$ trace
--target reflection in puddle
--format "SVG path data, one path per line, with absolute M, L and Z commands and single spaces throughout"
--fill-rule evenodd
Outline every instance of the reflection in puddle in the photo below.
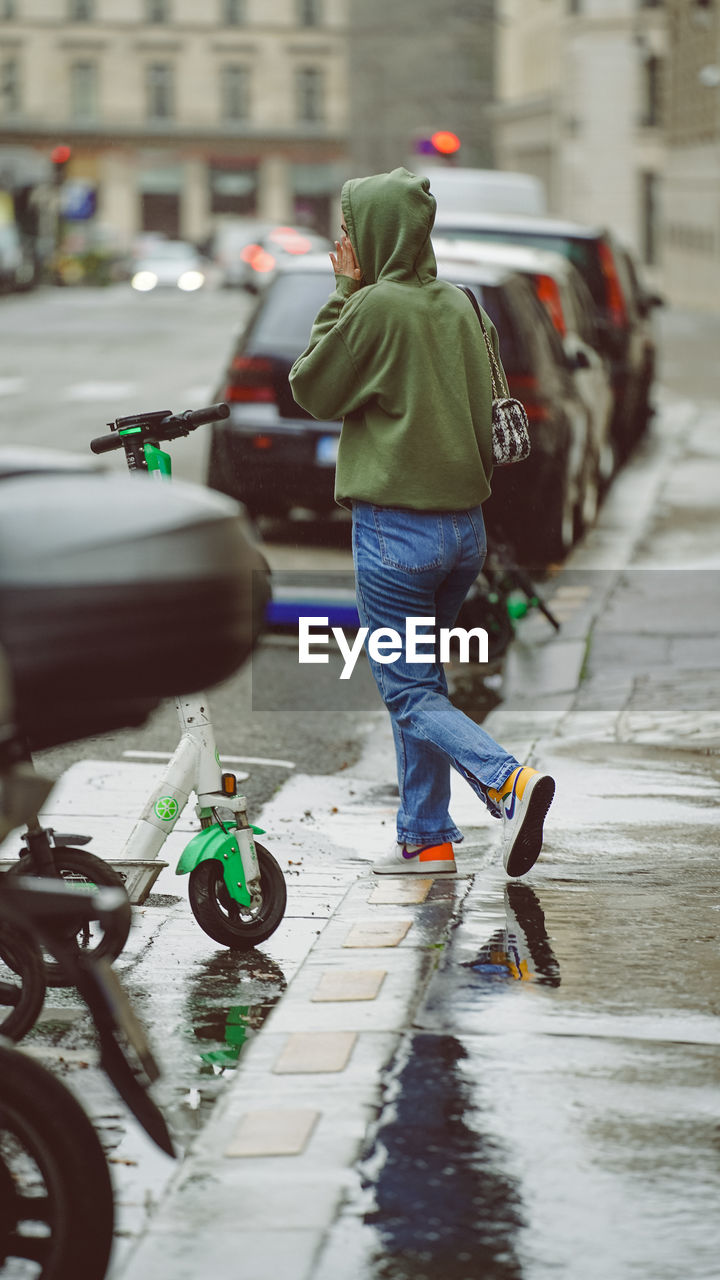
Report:
M 499 1094 L 511 1099 L 517 1083 L 512 1070 L 495 1076 L 489 1069 L 484 1036 L 455 1036 L 453 995 L 462 971 L 462 1008 L 477 1001 L 481 1033 L 483 1004 L 480 995 L 490 981 L 507 989 L 509 983 L 560 985 L 560 970 L 548 937 L 544 914 L 536 893 L 527 885 L 511 882 L 503 886 L 505 921 L 480 947 L 475 959 L 461 961 L 452 942 L 426 993 L 415 1021 L 438 1029 L 412 1032 L 404 1041 L 385 1077 L 384 1104 L 373 1138 L 368 1142 L 358 1169 L 362 1190 L 354 1203 L 348 1202 L 321 1277 L 325 1280 L 345 1252 L 362 1251 L 362 1264 L 354 1269 L 360 1280 L 521 1280 L 526 1271 L 523 1250 L 527 1222 L 522 1187 L 509 1149 L 484 1110 Z
M 471 1126 L 474 1110 L 464 1064 L 467 1052 L 453 1036 L 421 1034 L 412 1037 L 405 1061 L 390 1084 L 393 1100 L 364 1164 L 368 1175 L 365 1187 L 373 1193 L 374 1209 L 365 1215 L 365 1223 L 374 1226 L 379 1238 L 372 1264 L 373 1280 L 480 1280 L 521 1280 L 521 1268 L 515 1250 L 515 1239 L 523 1223 L 514 1181 L 502 1172 L 502 1153 Z
M 530 886 L 516 882 L 510 882 L 504 887 L 506 926 L 496 931 L 483 945 L 475 959 L 463 965 L 488 980 L 532 981 L 556 987 L 561 983 L 559 966 L 549 941 L 543 911 L 536 894 Z
M 234 1068 L 247 1041 L 261 1026 L 287 986 L 284 972 L 271 958 L 260 952 L 239 955 L 230 952 L 221 953 L 200 965 L 188 985 L 188 1019 L 193 1035 L 204 1047 L 200 1054 L 201 1061 L 215 1073 L 227 1068 Z

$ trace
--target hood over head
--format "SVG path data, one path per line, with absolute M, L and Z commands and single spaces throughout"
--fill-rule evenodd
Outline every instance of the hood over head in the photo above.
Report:
M 436 202 L 430 191 L 430 180 L 400 167 L 391 172 L 347 181 L 342 188 L 341 203 L 345 224 L 366 284 L 372 284 L 382 281 L 425 283 L 437 278 L 436 261 L 430 238 L 435 216 Z

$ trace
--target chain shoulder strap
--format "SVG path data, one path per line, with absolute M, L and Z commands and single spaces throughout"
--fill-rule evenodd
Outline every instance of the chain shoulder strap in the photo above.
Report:
M 468 287 L 460 286 L 462 290 L 470 300 L 477 315 L 482 331 L 490 363 L 492 390 L 493 399 L 503 398 L 506 394 L 500 369 L 490 338 L 485 327 L 480 308 L 473 292 Z

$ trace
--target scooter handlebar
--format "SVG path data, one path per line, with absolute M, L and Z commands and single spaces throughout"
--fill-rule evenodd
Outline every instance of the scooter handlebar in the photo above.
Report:
M 122 448 L 127 443 L 141 444 L 147 440 L 168 441 L 187 435 L 196 428 L 207 423 L 223 420 L 230 416 L 230 409 L 227 403 L 222 402 L 194 410 L 188 410 L 176 415 L 161 412 L 145 415 L 135 415 L 125 419 L 118 419 L 116 426 L 126 428 L 93 439 L 90 443 L 91 452 L 101 454 Z
M 90 443 L 90 449 L 95 454 L 101 454 L 121 448 L 123 443 L 122 437 L 117 434 L 108 434 L 95 438 Z
M 230 416 L 230 409 L 228 403 L 221 402 L 207 407 L 194 410 L 189 410 L 179 416 L 191 427 L 197 427 L 209 423 L 226 419 Z

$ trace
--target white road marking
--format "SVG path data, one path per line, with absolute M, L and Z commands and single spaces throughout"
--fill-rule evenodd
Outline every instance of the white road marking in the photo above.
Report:
M 67 400 L 90 401 L 108 401 L 128 396 L 137 392 L 138 384 L 129 382 L 84 382 L 71 384 L 63 389 L 63 398 Z
M 24 391 L 27 385 L 27 379 L 20 377 L 0 377 L 0 395 L 14 395 L 19 394 Z
M 272 767 L 282 767 L 292 769 L 296 767 L 295 763 L 286 760 L 270 758 L 237 756 L 220 756 L 220 763 L 225 764 L 257 764 Z M 137 750 L 123 750 L 123 756 L 127 758 L 141 759 L 157 761 L 167 761 L 171 759 L 172 753 Z
M 212 389 L 206 385 L 186 388 L 178 393 L 176 398 L 179 405 L 190 406 L 194 405 L 198 407 L 207 405 L 212 402 Z

